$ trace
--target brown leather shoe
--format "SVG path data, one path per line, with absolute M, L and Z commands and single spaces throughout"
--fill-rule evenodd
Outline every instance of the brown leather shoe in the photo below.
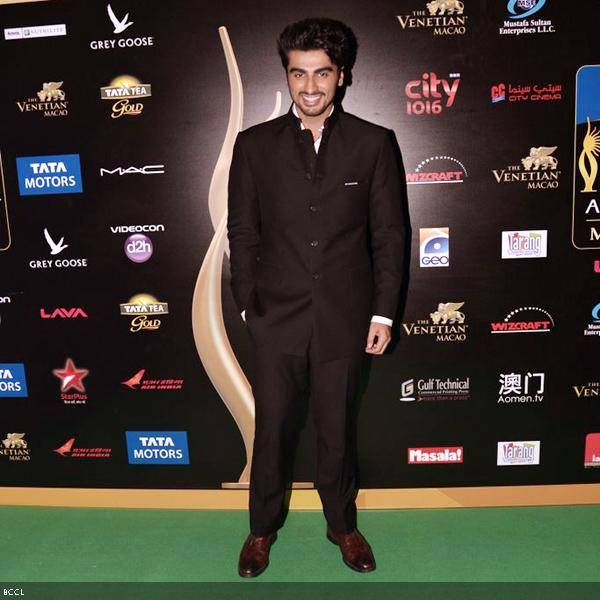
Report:
M 339 545 L 344 563 L 352 569 L 358 572 L 364 573 L 373 571 L 376 567 L 375 560 L 370 546 L 362 534 L 356 529 L 348 534 L 335 534 L 328 526 L 327 531 L 327 538 L 334 544 Z
M 261 574 L 269 565 L 269 556 L 270 548 L 277 538 L 277 532 L 262 536 L 256 536 L 250 533 L 245 541 L 240 553 L 238 565 L 238 572 L 241 577 L 255 577 Z

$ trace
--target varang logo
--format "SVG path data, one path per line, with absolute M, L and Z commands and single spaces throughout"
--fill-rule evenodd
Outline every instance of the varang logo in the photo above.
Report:
M 502 259 L 539 258 L 547 258 L 547 230 L 532 230 L 528 231 L 502 231 L 502 250 L 501 255 Z
M 497 443 L 497 466 L 528 465 L 539 465 L 540 461 L 540 440 L 536 441 L 502 441 Z
M 460 0 L 432 0 L 424 4 L 427 10 L 413 10 L 412 14 L 404 15 L 397 15 L 397 17 L 402 29 L 415 29 L 422 28 L 431 30 L 433 35 L 465 35 L 468 16 L 464 14 L 464 3 Z
M 507 16 L 499 30 L 499 35 L 513 35 L 517 36 L 525 34 L 546 33 L 555 33 L 555 28 L 551 20 L 538 18 L 528 19 L 541 10 L 547 0 L 508 0 L 507 5 Z
M 128 303 L 124 303 L 120 304 L 120 314 L 132 317 L 130 331 L 134 333 L 143 330 L 151 331 L 156 330 L 161 326 L 161 320 L 149 318 L 149 316 L 169 314 L 168 303 L 160 302 L 155 298 L 148 294 L 138 294 L 130 299 Z
M 98 447 L 78 447 L 74 445 L 75 441 L 75 438 L 71 438 L 64 443 L 64 444 L 53 450 L 55 452 L 64 458 L 70 457 L 71 458 L 110 458 L 111 456 L 112 448 Z
M 513 373 L 501 373 L 499 379 L 500 387 L 499 391 L 498 404 L 535 403 L 540 403 L 544 400 L 545 380 L 545 373 L 541 372 L 534 373 L 528 372 L 525 374 L 511 372 Z
M 2 446 L 0 446 L 0 456 L 4 456 L 10 461 L 29 461 L 31 457 L 31 451 L 28 447 L 28 443 L 25 439 L 25 433 L 7 433 L 5 438 L 2 441 Z
M 450 73 L 447 79 L 440 78 L 433 72 L 423 73 L 421 80 L 413 80 L 408 82 L 405 87 L 405 93 L 408 99 L 406 103 L 406 113 L 410 115 L 418 115 L 429 114 L 438 115 L 445 109 L 449 108 L 453 105 L 460 82 L 460 73 Z
M 71 358 L 67 358 L 63 369 L 54 369 L 52 373 L 61 380 L 61 398 L 65 404 L 85 404 L 88 398 L 83 382 L 83 379 L 89 374 L 89 370 L 77 368 Z M 65 393 L 72 389 L 76 391 L 73 393 Z
M 584 467 L 600 467 L 600 433 L 589 433 L 586 437 L 585 447 L 584 462 Z
M 558 165 L 558 159 L 551 155 L 556 151 L 557 146 L 552 147 L 531 147 L 528 156 L 521 158 L 521 165 L 511 165 L 504 169 L 496 170 L 491 170 L 498 184 L 515 183 L 527 183 L 527 189 L 557 189 L 559 186 L 560 170 L 557 169 Z
M 408 448 L 408 464 L 450 464 L 463 463 L 463 446 L 443 446 L 441 447 L 426 447 Z
M 40 315 L 42 319 L 54 319 L 58 318 L 63 319 L 88 318 L 87 313 L 83 309 L 79 307 L 70 308 L 69 309 L 63 308 L 48 309 L 42 308 L 40 310 Z
M 407 336 L 413 335 L 418 336 L 422 335 L 435 336 L 436 342 L 461 342 L 466 340 L 468 324 L 465 323 L 465 314 L 459 310 L 464 304 L 464 302 L 455 303 L 453 302 L 439 303 L 436 311 L 430 314 L 430 321 L 423 319 L 419 320 L 415 323 L 402 323 L 403 328 Z
M 533 306 L 528 306 L 515 309 L 506 316 L 502 322 L 491 322 L 491 333 L 546 333 L 551 331 L 555 325 L 552 317 L 549 312 L 542 308 Z M 523 319 L 527 316 L 531 317 L 528 319 Z
M 21 113 L 26 112 L 35 112 L 40 113 L 45 117 L 56 117 L 67 116 L 68 112 L 68 103 L 65 92 L 61 88 L 64 82 L 60 82 L 47 82 L 43 83 L 42 89 L 37 92 L 37 98 L 31 97 L 23 101 L 16 102 L 18 108 Z
M 537 102 L 558 101 L 562 100 L 562 85 L 558 84 L 551 84 L 543 85 L 539 84 L 527 85 L 517 85 L 500 83 L 491 87 L 491 103 L 498 103 L 507 100 L 510 102 L 527 102 L 525 101 Z
M 468 174 L 466 168 L 462 162 L 453 157 L 445 155 L 439 155 L 430 157 L 420 162 L 412 173 L 406 173 L 406 181 L 408 185 L 423 184 L 432 184 L 463 183 L 464 179 Z
M 146 83 L 142 83 L 135 77 L 128 75 L 121 75 L 113 80 L 108 86 L 101 88 L 101 100 L 113 101 L 111 116 L 114 119 L 124 116 L 136 116 L 142 113 L 144 106 L 143 102 L 130 102 L 130 100 L 151 97 L 151 85 Z
M 142 369 L 129 379 L 123 382 L 121 384 L 133 390 L 142 390 L 146 391 L 153 390 L 182 390 L 184 379 L 155 379 L 145 378 L 145 369 Z
M 584 331 L 584 336 L 600 336 L 600 302 L 592 308 L 591 314 L 593 321 L 589 323 Z

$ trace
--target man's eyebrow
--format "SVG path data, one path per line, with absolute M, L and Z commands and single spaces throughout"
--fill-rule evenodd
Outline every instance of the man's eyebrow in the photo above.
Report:
M 332 72 L 333 68 L 329 66 L 325 66 L 327 67 L 322 67 L 318 69 L 315 69 L 315 73 L 326 71 Z M 305 73 L 308 72 L 304 69 L 297 67 L 293 67 L 288 71 L 291 73 L 296 72 Z

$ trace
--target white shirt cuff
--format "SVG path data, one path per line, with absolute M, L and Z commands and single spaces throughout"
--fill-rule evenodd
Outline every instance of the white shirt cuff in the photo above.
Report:
M 245 318 L 245 311 L 244 309 L 241 313 L 242 318 L 244 321 L 244 323 L 246 319 Z
M 394 321 L 390 319 L 382 316 L 377 315 L 373 315 L 371 319 L 371 322 L 375 322 L 384 324 L 389 326 L 392 327 Z

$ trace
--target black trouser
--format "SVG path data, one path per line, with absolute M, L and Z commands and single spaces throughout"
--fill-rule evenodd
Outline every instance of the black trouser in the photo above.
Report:
M 355 488 L 356 484 L 355 417 L 355 403 L 365 351 L 352 356 L 323 362 L 317 360 L 314 346 L 311 342 L 304 356 L 284 354 L 267 345 L 253 348 L 254 368 L 251 381 L 256 409 L 256 425 L 250 483 L 250 530 L 255 535 L 265 535 L 274 531 L 280 526 L 287 478 L 289 457 L 293 454 L 303 393 L 308 386 L 310 390 L 310 406 L 317 435 L 317 454 L 316 485 L 328 524 L 335 533 L 350 533 L 356 526 Z

